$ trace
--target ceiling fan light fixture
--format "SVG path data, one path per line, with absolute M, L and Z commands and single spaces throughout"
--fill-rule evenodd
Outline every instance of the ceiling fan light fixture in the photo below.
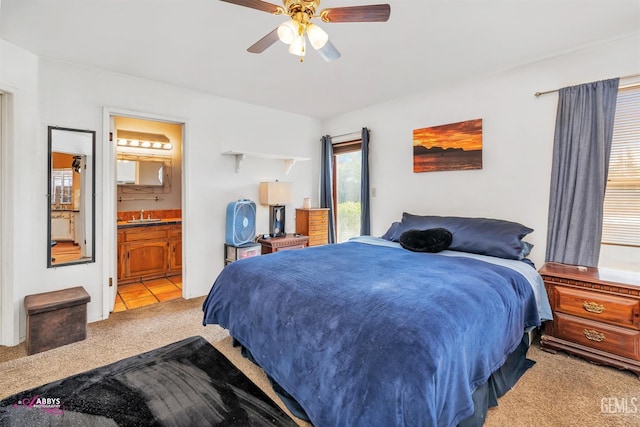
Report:
M 311 23 L 307 25 L 306 30 L 307 35 L 311 44 L 314 49 L 318 50 L 323 48 L 327 43 L 329 38 L 327 33 L 321 28 L 317 25 Z
M 289 53 L 302 57 L 304 57 L 306 52 L 306 39 L 304 35 L 296 36 L 289 46 Z
M 299 23 L 293 20 L 290 20 L 283 23 L 278 27 L 277 32 L 278 38 L 284 43 L 290 45 L 299 34 Z

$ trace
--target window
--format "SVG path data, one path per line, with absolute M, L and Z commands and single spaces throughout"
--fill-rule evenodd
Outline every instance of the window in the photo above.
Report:
M 72 204 L 72 194 L 73 172 L 71 168 L 65 168 L 63 169 L 56 169 L 52 170 L 51 185 L 52 186 L 51 193 L 52 197 L 51 204 Z
M 620 89 L 618 95 L 608 176 L 604 205 L 602 244 L 613 245 L 640 247 L 640 85 Z
M 333 181 L 334 185 L 333 193 L 336 218 L 336 236 L 337 242 L 343 242 L 352 237 L 360 236 L 361 206 L 361 140 L 352 141 L 334 144 L 333 149 L 334 154 L 333 171 L 334 177 Z

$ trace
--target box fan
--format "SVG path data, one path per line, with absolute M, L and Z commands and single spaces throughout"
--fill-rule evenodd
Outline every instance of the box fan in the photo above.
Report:
M 237 201 L 231 202 L 227 205 L 226 218 L 226 243 L 235 246 L 239 246 L 254 242 L 256 231 L 256 206 L 253 201 L 246 199 L 242 199 Z

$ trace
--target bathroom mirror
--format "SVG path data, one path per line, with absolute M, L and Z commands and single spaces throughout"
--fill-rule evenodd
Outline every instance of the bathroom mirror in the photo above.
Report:
M 133 160 L 130 159 L 117 159 L 117 185 L 159 186 L 163 186 L 164 164 L 162 161 Z
M 48 170 L 47 193 L 48 204 L 47 251 L 47 264 L 49 268 L 95 261 L 95 131 L 48 126 Z

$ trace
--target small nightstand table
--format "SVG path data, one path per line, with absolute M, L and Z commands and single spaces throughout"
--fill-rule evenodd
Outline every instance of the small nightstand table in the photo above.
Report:
M 262 254 L 269 254 L 284 250 L 302 249 L 309 245 L 309 236 L 296 236 L 292 234 L 288 234 L 282 237 L 260 238 L 256 241 L 262 245 Z
M 541 348 L 550 351 L 562 350 L 584 358 L 596 363 L 613 366 L 617 368 L 630 370 L 640 377 L 640 274 L 623 272 L 594 268 L 579 268 L 575 266 L 552 263 L 547 263 L 539 271 L 543 279 L 549 297 L 554 319 L 544 324 L 544 332 L 541 336 Z

